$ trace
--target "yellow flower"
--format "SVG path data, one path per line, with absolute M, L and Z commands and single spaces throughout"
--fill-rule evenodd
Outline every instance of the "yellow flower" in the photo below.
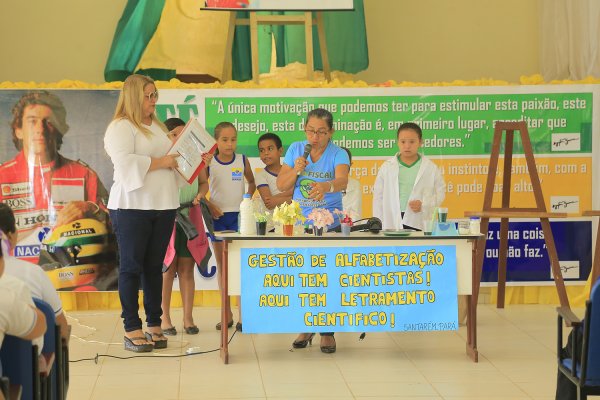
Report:
M 284 203 L 280 205 L 275 207 L 273 214 L 273 221 L 278 222 L 284 225 L 292 225 L 298 222 L 304 222 L 305 219 L 303 215 L 298 202 L 292 200 L 291 203 Z

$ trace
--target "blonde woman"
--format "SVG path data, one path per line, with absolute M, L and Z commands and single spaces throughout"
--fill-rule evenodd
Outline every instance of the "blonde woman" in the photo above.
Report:
M 161 329 L 162 265 L 174 222 L 175 212 L 179 204 L 178 186 L 186 184 L 174 169 L 177 165 L 176 156 L 166 154 L 171 145 L 167 130 L 155 115 L 155 106 L 158 99 L 158 92 L 152 79 L 141 75 L 131 75 L 125 80 L 112 122 L 108 126 L 104 139 L 105 149 L 114 165 L 114 182 L 110 191 L 108 207 L 119 248 L 120 267 L 119 272 L 119 293 L 125 330 L 124 349 L 136 352 L 145 352 L 167 347 L 167 340 Z M 138 314 L 138 292 L 141 283 L 144 293 L 144 306 L 146 317 L 147 332 L 142 331 L 142 322 Z

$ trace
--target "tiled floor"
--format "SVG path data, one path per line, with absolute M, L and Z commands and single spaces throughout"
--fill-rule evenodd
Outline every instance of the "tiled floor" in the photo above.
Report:
M 210 351 L 218 347 L 219 333 L 213 329 L 220 313 L 215 308 L 196 308 L 195 318 L 201 330 L 199 336 L 180 335 L 170 340 L 168 349 L 156 351 L 146 358 L 124 359 L 100 357 L 97 364 L 92 361 L 71 362 L 69 399 L 292 399 L 454 399 L 528 399 L 547 400 L 554 399 L 556 372 L 555 346 L 556 317 L 553 305 L 513 306 L 500 311 L 491 305 L 481 305 L 478 310 L 480 362 L 475 364 L 465 356 L 465 327 L 456 332 L 426 333 L 369 333 L 364 341 L 358 342 L 358 334 L 336 333 L 338 352 L 332 355 L 321 354 L 317 336 L 315 345 L 306 349 L 290 351 L 293 335 L 260 335 L 236 334 L 230 344 L 230 365 L 223 365 L 217 352 L 181 357 L 168 357 L 183 354 L 191 345 Z M 74 335 L 71 339 L 71 360 L 94 357 L 97 353 L 129 358 L 135 354 L 123 350 L 122 340 L 123 334 L 119 313 L 114 311 L 90 312 L 69 312 Z M 174 321 L 181 321 L 181 310 L 174 310 Z M 580 316 L 583 310 L 573 310 Z

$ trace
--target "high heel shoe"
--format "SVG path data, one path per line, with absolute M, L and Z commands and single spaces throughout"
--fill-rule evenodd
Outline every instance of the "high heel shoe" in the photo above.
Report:
M 297 340 L 293 342 L 293 348 L 306 348 L 308 344 L 312 345 L 312 341 L 314 336 L 315 336 L 315 333 L 311 333 L 305 340 Z
M 320 348 L 321 352 L 328 354 L 335 353 L 336 351 L 336 346 L 335 337 L 331 336 L 334 342 L 333 345 L 329 345 L 327 346 L 321 345 Z

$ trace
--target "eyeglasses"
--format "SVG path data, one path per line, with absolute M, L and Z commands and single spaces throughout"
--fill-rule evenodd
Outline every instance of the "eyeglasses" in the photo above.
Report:
M 147 98 L 148 98 L 149 101 L 156 100 L 157 100 L 159 96 L 158 91 L 156 91 L 146 94 L 143 95 Z
M 305 128 L 304 130 L 307 135 L 320 136 L 324 136 L 330 132 L 327 130 L 319 130 L 307 129 Z

